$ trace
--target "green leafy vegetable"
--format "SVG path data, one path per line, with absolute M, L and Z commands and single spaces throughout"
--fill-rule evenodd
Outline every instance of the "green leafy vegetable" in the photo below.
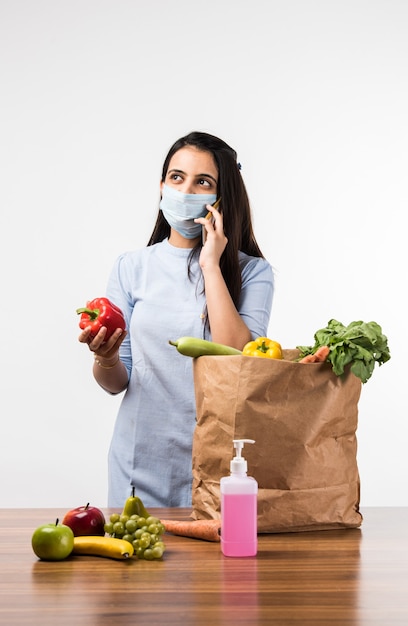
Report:
M 300 351 L 300 359 L 309 354 L 314 354 L 317 349 L 322 346 L 328 346 L 330 351 L 327 361 L 331 362 L 334 373 L 339 376 L 343 374 L 346 366 L 350 364 L 351 371 L 364 383 L 368 381 L 372 374 L 376 363 L 380 366 L 391 358 L 387 337 L 383 334 L 380 326 L 375 322 L 353 321 L 347 327 L 335 319 L 331 319 L 326 327 L 317 331 L 314 336 L 315 342 L 314 346 L 296 346 Z

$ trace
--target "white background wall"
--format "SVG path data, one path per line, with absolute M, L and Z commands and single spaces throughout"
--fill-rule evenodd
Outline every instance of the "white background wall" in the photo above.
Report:
M 71 507 L 87 503 L 106 506 L 106 458 L 119 398 L 106 395 L 91 378 L 92 355 L 76 340 L 79 332 L 75 310 L 89 299 L 103 294 L 112 262 L 120 252 L 146 245 L 157 212 L 161 164 L 173 140 L 194 129 L 219 135 L 237 149 L 253 208 L 256 233 L 261 247 L 276 270 L 276 292 L 269 335 L 287 347 L 313 343 L 313 334 L 333 317 L 347 324 L 352 320 L 377 321 L 388 336 L 392 357 L 363 387 L 359 408 L 358 448 L 362 506 L 408 505 L 407 405 L 406 254 L 408 109 L 408 3 L 403 0 L 208 0 L 204 3 L 191 0 L 0 0 L 0 138 L 1 372 L 0 507 Z

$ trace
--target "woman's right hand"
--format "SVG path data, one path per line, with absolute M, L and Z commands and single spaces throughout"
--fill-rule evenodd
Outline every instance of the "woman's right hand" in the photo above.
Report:
M 96 357 L 108 360 L 112 360 L 118 357 L 119 349 L 128 332 L 119 328 L 115 330 L 109 339 L 105 343 L 105 339 L 107 328 L 103 327 L 99 330 L 96 336 L 92 337 L 91 332 L 91 327 L 89 326 L 81 332 L 78 338 L 79 342 L 87 344 L 91 352 L 93 352 Z
M 202 270 L 210 269 L 214 267 L 219 267 L 219 263 L 228 241 L 227 237 L 225 235 L 223 225 L 223 218 L 221 213 L 211 205 L 206 205 L 206 208 L 212 213 L 213 219 L 197 218 L 194 221 L 201 224 L 206 231 L 206 240 L 200 252 L 199 263 Z

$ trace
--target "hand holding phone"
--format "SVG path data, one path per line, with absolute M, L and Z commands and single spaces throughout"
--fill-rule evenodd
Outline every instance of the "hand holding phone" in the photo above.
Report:
M 203 224 L 202 229 L 202 244 L 204 245 L 206 241 L 207 237 L 207 232 L 205 227 Z M 211 211 L 209 211 L 205 217 L 206 220 L 211 220 L 209 221 L 213 224 L 214 223 L 214 219 L 213 215 Z M 214 209 L 218 209 L 219 205 L 220 207 L 221 198 L 218 198 L 214 204 L 212 205 Z

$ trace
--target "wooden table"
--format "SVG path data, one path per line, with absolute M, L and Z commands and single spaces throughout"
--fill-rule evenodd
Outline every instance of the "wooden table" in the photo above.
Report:
M 364 519 L 361 529 L 263 535 L 259 536 L 259 551 L 256 558 L 227 558 L 222 555 L 219 544 L 165 534 L 166 551 L 163 560 L 150 562 L 135 559 L 120 561 L 97 557 L 77 556 L 58 562 L 40 562 L 31 550 L 31 535 L 36 527 L 62 517 L 65 511 L 50 509 L 0 509 L 0 626 L 28 625 L 79 626 L 173 625 L 255 625 L 260 624 L 312 626 L 347 625 L 408 626 L 408 508 L 368 508 L 362 511 Z M 188 509 L 151 509 L 151 513 L 164 519 L 189 517 Z

